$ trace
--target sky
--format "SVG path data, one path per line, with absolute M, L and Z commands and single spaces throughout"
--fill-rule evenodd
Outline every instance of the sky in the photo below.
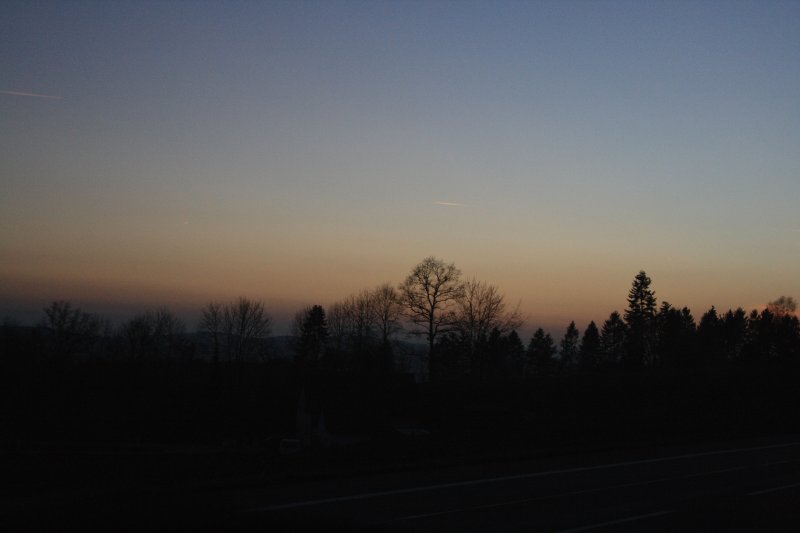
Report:
M 800 2 L 672 1 L 501 2 L 493 1 L 302 2 L 2 2 L 0 16 L 0 315 L 36 319 L 49 301 L 66 298 L 88 311 L 120 317 L 163 304 L 192 320 L 206 302 L 243 296 L 264 301 L 277 320 L 306 304 L 327 304 L 383 282 L 399 283 L 421 259 L 431 255 L 456 264 L 465 276 L 497 285 L 511 305 L 519 304 L 529 327 L 564 329 L 571 319 L 581 327 L 623 308 L 634 275 L 645 269 L 659 300 L 690 307 L 697 318 L 710 307 L 751 309 L 783 295 L 800 297 Z

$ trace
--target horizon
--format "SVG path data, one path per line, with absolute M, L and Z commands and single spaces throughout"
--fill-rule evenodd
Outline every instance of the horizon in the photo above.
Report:
M 263 301 L 278 325 L 306 304 L 329 304 L 384 282 L 397 286 L 421 258 L 434 255 L 457 265 L 465 276 L 492 284 L 527 317 L 524 332 L 542 327 L 557 339 L 572 320 L 582 332 L 592 319 L 599 326 L 614 309 L 622 313 L 632 278 L 642 269 L 652 278 L 657 301 L 691 309 L 697 321 L 709 308 L 754 310 L 782 295 L 800 295 L 797 201 L 800 197 L 800 40 L 800 4 L 793 2 L 655 3 L 585 2 L 325 2 L 212 4 L 12 2 L 1 5 L 0 168 L 4 193 L 0 199 L 0 314 L 30 323 L 52 300 L 67 300 L 87 311 L 121 320 L 162 304 L 181 316 L 191 331 L 205 302 L 243 297 Z
M 198 331 L 202 309 L 209 301 L 198 301 L 195 307 L 184 307 L 172 306 L 168 302 L 152 303 L 141 301 L 135 304 L 128 302 L 116 304 L 112 302 L 97 302 L 64 298 L 46 298 L 39 301 L 38 305 L 31 303 L 15 307 L 0 303 L 0 318 L 3 322 L 25 326 L 34 326 L 44 318 L 44 308 L 53 302 L 61 300 L 66 301 L 83 311 L 109 320 L 114 327 L 118 327 L 138 314 L 165 307 L 183 321 L 186 327 L 187 333 Z M 524 341 L 528 341 L 536 329 L 541 328 L 557 341 L 563 334 L 570 322 L 574 322 L 582 334 L 591 321 L 600 328 L 612 312 L 623 314 L 626 308 L 625 297 L 623 297 L 619 306 L 609 310 L 604 316 L 588 319 L 584 323 L 569 317 L 563 320 L 543 312 L 534 322 L 529 315 L 524 315 L 522 325 L 516 329 Z M 282 336 L 291 335 L 292 321 L 296 312 L 309 306 L 319 304 L 327 311 L 330 305 L 341 301 L 359 291 L 354 291 L 335 300 L 325 302 L 313 301 L 291 303 L 284 301 L 281 305 L 270 307 L 270 300 L 254 298 L 244 295 L 214 300 L 225 304 L 240 296 L 262 302 L 271 319 L 271 330 L 269 336 Z M 774 298 L 759 304 L 748 306 L 738 305 L 723 307 L 713 304 L 701 309 L 696 309 L 675 303 L 666 298 L 659 298 L 658 290 L 654 289 L 658 306 L 665 302 L 679 309 L 685 307 L 689 308 L 696 322 L 713 307 L 720 314 L 740 308 L 749 313 L 754 310 L 762 311 Z M 406 338 L 422 337 L 420 332 L 415 333 L 409 329 L 405 329 L 400 333 Z M 512 309 L 517 305 L 507 294 L 503 294 L 505 303 Z M 374 287 L 363 287 L 368 290 Z

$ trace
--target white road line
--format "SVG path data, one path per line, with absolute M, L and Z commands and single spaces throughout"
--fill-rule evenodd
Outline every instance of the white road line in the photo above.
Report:
M 675 512 L 668 510 L 666 511 L 662 511 L 641 515 L 619 519 L 590 525 L 561 531 L 560 533 L 574 533 L 593 530 L 594 529 L 636 521 L 665 515 Z
M 626 483 L 593 488 L 521 499 L 507 501 L 462 508 L 451 509 L 415 515 L 404 516 L 395 520 L 399 521 L 414 520 L 450 514 L 455 514 L 465 512 L 531 503 L 536 501 L 581 495 L 612 490 L 645 486 L 672 481 L 689 479 L 708 476 L 736 471 L 746 470 L 747 466 L 730 468 L 695 474 L 659 478 L 646 481 Z
M 757 491 L 749 493 L 748 496 L 756 496 L 770 493 L 800 487 L 800 483 L 796 483 L 794 484 L 786 485 Z
M 677 460 L 764 450 L 800 446 L 800 442 L 792 442 L 783 444 L 695 453 L 648 459 L 629 461 L 584 467 L 578 467 L 531 473 L 479 479 L 398 489 L 351 495 L 271 505 L 250 509 L 245 512 L 268 512 L 359 500 L 382 497 L 460 487 L 542 477 L 560 474 L 583 472 L 672 461 Z

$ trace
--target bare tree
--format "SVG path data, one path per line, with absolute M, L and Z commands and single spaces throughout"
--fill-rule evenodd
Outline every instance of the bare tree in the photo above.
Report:
M 136 316 L 122 326 L 122 335 L 128 342 L 132 355 L 139 357 L 146 356 L 174 355 L 180 337 L 185 331 L 185 323 L 166 308 L 162 306 L 154 310 L 147 311 Z
M 372 293 L 372 310 L 374 323 L 380 335 L 382 344 L 386 348 L 389 344 L 391 337 L 401 329 L 401 324 L 400 320 L 403 310 L 399 293 L 388 283 L 383 283 L 375 288 Z
M 349 319 L 346 307 L 343 302 L 335 302 L 329 306 L 326 316 L 328 327 L 329 338 L 334 342 L 337 349 L 342 349 L 346 340 L 348 339 L 350 331 Z M 299 317 L 299 311 L 294 318 L 292 330 L 292 335 L 299 336 L 301 329 L 303 318 Z
M 360 352 L 364 350 L 372 336 L 375 322 L 375 316 L 373 310 L 373 295 L 370 291 L 364 290 L 359 293 L 350 295 L 343 300 L 330 306 L 326 314 L 329 336 L 341 344 L 346 340 L 355 352 Z
M 776 316 L 781 317 L 794 314 L 797 307 L 796 301 L 790 296 L 780 296 L 779 298 L 767 304 L 767 309 Z
M 174 355 L 178 346 L 179 336 L 185 333 L 185 323 L 179 318 L 165 307 L 162 306 L 154 311 L 154 332 L 158 343 L 163 345 L 166 355 Z
M 223 304 L 217 301 L 211 301 L 203 308 L 201 320 L 199 326 L 200 331 L 209 334 L 211 337 L 213 349 L 213 361 L 219 362 L 221 337 L 224 329 L 224 308 Z
M 262 302 L 256 302 L 240 296 L 237 300 L 224 306 L 222 310 L 222 328 L 227 338 L 228 358 L 234 357 L 240 361 L 252 353 L 256 340 L 268 336 L 270 332 L 272 320 L 270 316 L 266 311 Z
M 54 351 L 60 356 L 69 357 L 96 338 L 99 334 L 103 323 L 99 317 L 82 311 L 78 308 L 73 308 L 69 301 L 55 301 L 43 310 L 45 317 L 43 324 L 51 332 Z
M 456 324 L 455 305 L 465 292 L 460 281 L 461 271 L 452 263 L 446 263 L 441 260 L 431 256 L 418 263 L 399 288 L 408 319 L 417 327 L 416 333 L 425 335 L 429 348 L 429 372 L 435 369 L 433 353 L 436 339 L 439 334 L 451 330 Z
M 493 329 L 497 329 L 501 333 L 506 333 L 521 326 L 523 322 L 518 306 L 513 311 L 508 311 L 503 296 L 497 287 L 477 280 L 473 279 L 463 284 L 463 294 L 457 301 L 456 316 L 457 320 L 456 325 L 460 335 L 469 348 L 470 359 L 473 363 L 477 344 L 481 339 L 486 338 Z
M 374 315 L 372 311 L 373 299 L 372 295 L 369 291 L 365 290 L 357 294 L 352 295 L 345 299 L 343 304 L 349 328 L 353 348 L 356 353 L 362 353 L 366 348 L 372 332 L 373 322 Z

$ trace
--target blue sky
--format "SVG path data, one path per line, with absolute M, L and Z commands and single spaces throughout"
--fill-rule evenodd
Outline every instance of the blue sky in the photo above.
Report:
M 68 298 L 98 311 L 165 304 L 190 311 L 211 298 L 257 297 L 279 312 L 307 303 L 327 303 L 383 281 L 399 282 L 417 261 L 432 254 L 456 263 L 466 274 L 495 284 L 528 314 L 530 327 L 601 319 L 622 306 L 631 280 L 639 269 L 648 270 L 660 299 L 691 307 L 697 316 L 710 307 L 756 306 L 783 294 L 798 295 L 800 161 L 800 4 L 796 2 L 601 2 L 6 2 L 0 8 L 0 284 L 6 313 L 37 310 L 49 299 Z

